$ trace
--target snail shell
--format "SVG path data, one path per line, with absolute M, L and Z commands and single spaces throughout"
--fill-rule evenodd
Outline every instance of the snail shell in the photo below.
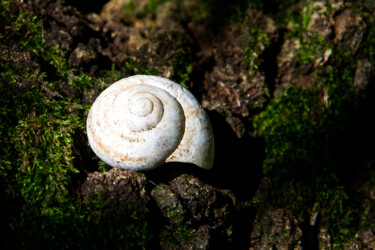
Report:
M 214 155 L 214 142 L 212 130 L 208 117 L 206 113 L 191 93 L 180 85 L 165 78 L 145 75 L 135 75 L 118 81 L 102 92 L 92 105 L 87 120 L 87 134 L 90 146 L 99 158 L 112 167 L 120 167 L 125 169 L 142 170 L 152 169 L 166 162 L 179 162 L 192 163 L 202 168 L 208 169 L 212 167 Z

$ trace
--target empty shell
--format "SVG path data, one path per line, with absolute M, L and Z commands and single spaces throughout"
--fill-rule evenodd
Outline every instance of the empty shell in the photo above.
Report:
M 166 162 L 177 162 L 192 163 L 202 168 L 209 169 L 213 166 L 214 150 L 214 142 L 212 130 L 208 117 L 206 113 L 192 94 L 180 85 L 165 78 L 145 75 L 135 75 L 118 81 L 102 92 L 92 105 L 87 120 L 87 134 L 90 146 L 99 158 L 112 167 L 120 167 L 125 169 L 142 170 L 152 169 Z

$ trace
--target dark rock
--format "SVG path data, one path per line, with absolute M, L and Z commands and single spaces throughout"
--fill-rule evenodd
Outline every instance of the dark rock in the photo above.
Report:
M 134 171 L 118 168 L 114 168 L 105 173 L 94 172 L 88 175 L 87 179 L 81 187 L 81 193 L 85 210 L 86 222 L 88 229 L 88 233 L 93 234 L 87 238 L 90 239 L 90 245 L 103 249 L 141 249 L 149 242 L 154 242 L 151 235 L 148 230 L 150 218 L 149 207 L 149 197 L 145 190 L 145 186 L 146 178 Z M 94 242 L 97 240 L 95 234 L 97 232 L 101 233 L 104 241 Z
M 102 19 L 98 14 L 94 13 L 91 13 L 86 16 L 87 18 L 87 25 L 93 30 L 97 32 L 100 32 L 102 28 L 103 24 L 103 20 Z
M 364 226 L 357 230 L 351 242 L 345 243 L 343 246 L 344 249 L 375 249 L 375 230 L 374 226 L 375 220 L 375 192 L 373 184 L 369 181 L 362 181 L 356 185 L 356 190 L 360 196 L 366 197 L 364 201 L 361 205 L 363 211 L 363 215 L 365 219 Z
M 290 211 L 282 209 L 270 209 L 262 208 L 258 210 L 255 220 L 253 224 L 253 230 L 251 234 L 251 238 L 250 249 L 302 249 L 302 237 L 301 220 L 293 215 Z
M 151 71 L 155 71 L 161 76 L 173 79 L 179 77 L 177 70 L 174 66 L 178 61 L 180 55 L 191 53 L 192 41 L 186 34 L 178 31 L 161 31 L 161 30 L 149 35 L 147 40 L 142 47 L 133 51 L 129 50 L 130 54 L 136 63 L 141 69 L 145 68 Z M 183 63 L 189 64 L 188 60 Z
M 358 48 L 360 43 L 362 40 L 366 31 L 367 26 L 365 22 L 362 17 L 353 10 L 349 9 L 345 9 L 335 18 L 334 23 L 334 37 L 333 41 L 337 44 L 338 48 L 348 51 L 352 55 L 354 55 Z
M 310 20 L 307 27 L 307 31 L 309 35 L 318 34 L 323 38 L 327 39 L 331 34 L 332 32 L 331 26 L 332 22 L 332 17 L 329 15 L 327 15 L 328 11 L 327 6 L 324 2 L 318 2 L 318 1 L 313 3 L 313 5 L 314 11 L 311 13 Z
M 56 26 L 52 26 L 50 32 L 44 32 L 44 33 L 46 40 L 46 41 L 49 46 L 53 46 L 58 45 L 62 50 L 66 51 L 70 49 L 73 42 L 73 40 L 70 34 L 66 31 L 62 29 L 60 29 Z
M 83 18 L 83 17 L 80 12 L 79 12 L 74 8 L 70 6 L 64 6 L 57 3 L 53 7 L 55 8 L 46 9 L 49 13 L 54 19 L 57 23 L 58 25 L 62 25 L 73 37 L 78 37 L 82 36 L 84 28 L 85 27 L 82 22 Z
M 160 185 L 153 189 L 151 194 L 153 198 L 154 199 L 155 199 L 161 211 L 163 216 L 169 218 L 171 222 L 172 223 L 176 223 L 176 217 L 185 217 L 186 212 L 183 207 L 183 206 L 179 200 L 177 195 L 171 190 L 169 186 L 164 185 Z M 172 217 L 171 214 L 173 210 L 174 215 Z
M 227 122 L 232 129 L 236 134 L 238 138 L 241 138 L 245 133 L 245 127 L 240 118 L 231 116 L 230 118 L 229 115 L 226 119 Z
M 164 227 L 161 236 L 161 245 L 163 249 L 204 249 L 211 248 L 215 246 L 229 247 L 232 236 L 232 217 L 234 210 L 234 195 L 229 191 L 216 189 L 209 185 L 205 184 L 195 177 L 190 175 L 185 174 L 176 178 L 170 182 L 170 186 L 159 186 L 153 189 L 151 194 L 161 211 L 163 216 L 168 219 L 169 223 Z
M 330 249 L 332 248 L 331 237 L 326 228 L 321 228 L 319 232 L 317 237 L 319 246 L 319 249 Z
M 0 59 L 1 65 L 5 70 L 9 65 L 10 69 L 8 71 L 12 73 L 13 81 L 6 82 L 2 82 L 0 88 L 2 92 L 2 96 L 6 98 L 15 98 L 16 96 L 24 94 L 27 90 L 28 92 L 32 86 L 41 85 L 41 90 L 45 92 L 49 96 L 53 96 L 54 93 L 48 89 L 48 87 L 43 84 L 43 81 L 40 85 L 40 81 L 43 77 L 41 73 L 37 70 L 41 67 L 40 66 L 34 54 L 31 53 L 20 44 L 20 42 L 14 40 L 8 41 L 1 39 L 0 42 Z M 26 73 L 29 77 L 24 77 Z M 11 69 L 15 70 L 12 72 Z
M 327 6 L 321 2 L 317 2 L 313 4 L 314 8 L 307 27 L 302 36 L 302 39 L 298 38 L 289 38 L 284 40 L 281 46 L 280 52 L 277 56 L 278 74 L 276 81 L 278 86 L 276 90 L 276 96 L 283 93 L 285 89 L 291 86 L 298 86 L 302 88 L 311 88 L 314 84 L 314 74 L 318 68 L 322 68 L 331 56 L 332 50 L 329 46 L 315 42 L 323 38 L 327 44 L 334 44 L 336 49 L 346 51 L 353 56 L 357 51 L 361 42 L 365 35 L 367 25 L 364 18 L 351 9 L 347 8 L 342 4 L 338 4 L 332 5 L 332 10 L 327 11 Z M 302 53 L 311 58 L 304 61 L 299 61 L 297 54 Z M 303 51 L 302 45 L 307 46 L 311 51 Z M 309 43 L 317 43 L 311 46 Z M 317 45 L 317 48 L 312 48 Z
M 171 19 L 170 16 L 175 15 L 174 10 L 176 4 L 168 3 L 159 3 L 155 12 L 151 10 L 146 11 L 149 6 L 149 2 L 144 0 L 135 2 L 124 0 L 112 0 L 105 5 L 101 13 L 102 27 L 102 31 L 110 36 L 110 41 L 107 53 L 109 53 L 112 61 L 120 68 L 124 66 L 124 62 L 127 62 L 128 74 L 142 74 L 146 70 L 151 73 L 157 72 L 156 74 L 175 80 L 178 76 L 173 65 L 181 53 L 190 53 L 192 45 L 192 40 L 189 35 L 184 32 L 178 20 Z M 94 19 L 90 16 L 90 20 Z
M 316 42 L 322 38 L 328 41 L 332 35 L 333 16 L 339 11 L 341 11 L 342 5 L 334 5 L 329 13 L 326 4 L 321 2 L 312 3 L 313 9 L 308 23 L 306 29 L 300 37 L 284 37 L 277 58 L 277 76 L 275 80 L 277 85 L 275 89 L 274 96 L 279 96 L 284 94 L 284 90 L 291 86 L 298 86 L 305 89 L 310 88 L 314 86 L 314 74 L 316 69 L 323 66 L 328 60 L 332 52 L 332 49 Z M 300 23 L 287 25 L 286 29 L 290 32 L 295 32 L 299 24 Z M 297 55 L 303 54 L 304 59 L 302 59 Z M 301 13 L 308 11 L 305 9 L 300 10 Z M 309 49 L 303 49 L 304 46 Z
M 135 171 L 129 170 L 124 170 L 120 168 L 114 168 L 105 173 L 94 172 L 89 174 L 86 180 L 81 187 L 82 191 L 80 191 L 85 202 L 98 196 L 103 197 L 107 203 L 114 200 L 121 200 L 124 211 L 134 211 L 144 213 L 148 204 L 149 198 L 145 190 L 146 178 Z
M 355 88 L 358 93 L 363 94 L 363 93 L 369 85 L 370 83 L 371 77 L 373 77 L 374 73 L 374 68 L 370 61 L 367 59 L 357 60 L 356 72 L 355 70 L 354 86 Z
M 346 245 L 345 248 L 346 249 L 375 249 L 375 233 L 374 228 L 370 229 L 364 229 L 357 232 L 357 239 L 351 244 Z
M 359 230 L 356 234 L 356 236 L 351 242 L 343 244 L 342 249 L 348 250 L 359 249 L 375 249 L 375 232 L 373 228 L 371 229 L 363 229 Z M 330 236 L 327 232 L 327 230 L 322 228 L 318 236 L 319 240 L 319 249 L 332 249 L 332 245 L 330 241 L 331 237 Z
M 4 40 L 3 39 L 0 43 L 0 59 L 2 63 L 6 63 L 12 66 L 13 67 L 18 67 L 26 71 L 30 71 L 31 72 L 40 67 L 40 65 L 36 62 L 35 57 L 35 56 L 22 46 L 21 45 L 20 43 L 16 42 L 11 43 L 3 42 Z
M 204 218 L 211 220 L 213 228 L 223 225 L 230 215 L 233 210 L 234 200 L 234 196 L 227 190 L 219 190 L 209 185 L 203 183 L 196 177 L 189 175 L 182 175 L 170 182 L 170 186 L 173 192 L 177 194 L 187 206 L 189 211 L 193 217 L 194 220 L 200 220 Z
M 266 99 L 265 89 L 265 78 L 260 66 L 263 62 L 262 56 L 267 46 L 267 41 L 259 38 L 253 34 L 245 27 L 254 26 L 258 27 L 260 33 L 269 39 L 275 39 L 277 36 L 277 30 L 274 22 L 269 18 L 254 10 L 250 10 L 248 14 L 254 18 L 245 21 L 241 26 L 237 24 L 224 25 L 219 33 L 209 41 L 200 38 L 202 50 L 199 55 L 202 62 L 209 61 L 208 57 L 212 57 L 214 64 L 212 68 L 208 68 L 206 73 L 204 87 L 207 92 L 203 100 L 203 106 L 208 109 L 218 111 L 227 116 L 234 114 L 244 117 L 248 117 L 250 107 L 264 103 Z M 206 35 L 207 29 L 195 35 L 198 37 Z M 250 58 L 248 63 L 244 63 L 244 59 L 246 56 Z M 250 55 L 246 55 L 246 49 L 251 50 Z M 242 131 L 234 131 L 239 135 Z
M 71 54 L 68 61 L 69 65 L 73 68 L 77 68 L 82 66 L 88 64 L 94 60 L 97 59 L 97 55 L 91 46 L 85 45 L 81 43 L 78 44 L 78 45 Z

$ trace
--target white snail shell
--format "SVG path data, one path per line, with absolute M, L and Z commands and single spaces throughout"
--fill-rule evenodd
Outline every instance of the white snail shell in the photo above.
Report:
M 142 170 L 152 169 L 166 162 L 177 162 L 192 163 L 202 168 L 209 169 L 213 166 L 214 150 L 214 142 L 212 130 L 207 114 L 189 91 L 178 84 L 165 78 L 145 75 L 135 75 L 118 81 L 102 92 L 92 105 L 87 120 L 87 134 L 90 146 L 99 158 L 112 167 L 120 167 L 125 169 Z

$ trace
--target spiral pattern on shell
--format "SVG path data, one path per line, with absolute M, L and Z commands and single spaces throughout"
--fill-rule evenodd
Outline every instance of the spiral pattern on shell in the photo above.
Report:
M 207 115 L 191 93 L 179 85 L 165 78 L 154 76 L 137 75 L 123 79 L 113 84 L 99 95 L 90 109 L 87 121 L 87 133 L 90 145 L 95 153 L 105 162 L 114 167 L 121 167 L 127 169 L 143 170 L 155 168 L 165 162 L 174 161 L 193 163 L 202 168 L 212 168 L 214 147 L 212 130 Z

